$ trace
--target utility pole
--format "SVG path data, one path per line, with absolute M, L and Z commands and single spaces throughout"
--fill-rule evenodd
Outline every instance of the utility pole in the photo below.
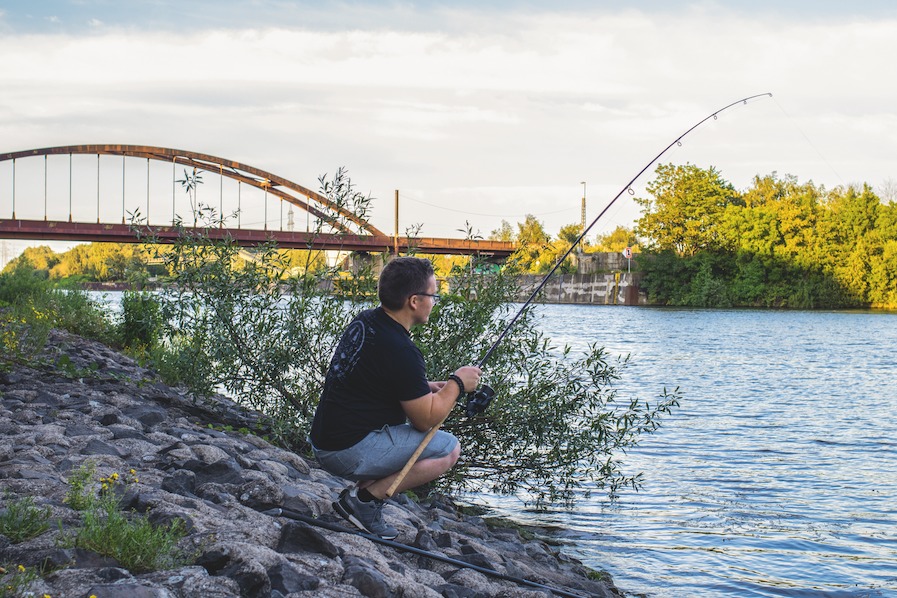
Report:
M 585 232 L 586 224 L 586 182 L 584 181 L 580 183 L 583 187 L 583 191 L 581 207 L 581 230 Z
M 582 180 L 581 184 L 583 187 L 581 209 L 581 231 L 585 232 L 586 228 L 586 182 Z M 584 247 L 585 239 L 582 239 L 580 243 L 580 252 L 584 251 Z
M 395 206 L 394 213 L 395 211 L 394 230 L 394 256 L 398 256 L 399 213 L 399 191 L 397 188 L 395 191 Z

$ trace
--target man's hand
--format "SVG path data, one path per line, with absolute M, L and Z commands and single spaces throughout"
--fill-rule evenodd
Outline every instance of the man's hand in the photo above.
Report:
M 454 374 L 460 378 L 464 384 L 463 392 L 471 392 L 475 390 L 479 384 L 482 373 L 481 368 L 474 366 L 465 366 L 456 370 Z
M 401 402 L 401 404 L 411 425 L 421 431 L 426 431 L 442 422 L 452 409 L 460 395 L 456 383 L 430 382 L 431 393 L 413 400 Z M 464 385 L 464 392 L 474 391 L 478 385 L 482 373 L 480 368 L 475 366 L 464 366 L 454 372 L 462 381 Z M 435 391 L 434 386 L 438 387 Z

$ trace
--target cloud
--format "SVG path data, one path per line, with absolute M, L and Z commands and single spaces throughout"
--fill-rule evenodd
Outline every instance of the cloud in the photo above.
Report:
M 699 118 L 740 97 L 771 90 L 775 99 L 735 108 L 695 132 L 663 158 L 716 166 L 739 187 L 772 170 L 832 185 L 863 179 L 875 184 L 894 175 L 896 96 L 887 77 L 889 56 L 897 55 L 897 20 L 889 17 L 791 18 L 762 10 L 741 13 L 722 4 L 679 4 L 660 13 L 634 9 L 566 10 L 481 9 L 463 5 L 424 11 L 401 5 L 355 7 L 372 18 L 367 27 L 355 12 L 345 25 L 342 12 L 318 8 L 302 27 L 288 7 L 279 26 L 234 21 L 213 27 L 144 29 L 102 15 L 88 32 L 17 33 L 0 37 L 0 76 L 5 88 L 0 101 L 0 135 L 17 149 L 69 143 L 143 143 L 196 150 L 244 161 L 314 187 L 317 175 L 345 164 L 359 184 L 380 198 L 390 198 L 397 187 L 420 199 L 418 221 L 438 212 L 425 204 L 444 202 L 469 213 L 504 214 L 508 220 L 529 212 L 545 215 L 548 231 L 579 218 L 580 181 L 588 180 L 592 206 L 607 200 L 654 155 Z M 464 223 L 452 214 L 436 218 L 447 234 Z M 391 230 L 390 214 L 374 225 Z M 483 230 L 496 228 L 498 220 L 483 219 Z M 260 3 L 259 11 L 271 10 L 272 3 Z M 560 210 L 569 200 L 571 215 Z

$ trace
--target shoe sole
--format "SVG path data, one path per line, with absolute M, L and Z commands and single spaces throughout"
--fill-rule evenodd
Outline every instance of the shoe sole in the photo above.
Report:
M 359 529 L 367 533 L 381 538 L 385 540 L 394 540 L 399 534 L 385 536 L 377 534 L 366 528 L 351 512 L 346 510 L 338 501 L 332 503 L 332 506 L 336 512 Z

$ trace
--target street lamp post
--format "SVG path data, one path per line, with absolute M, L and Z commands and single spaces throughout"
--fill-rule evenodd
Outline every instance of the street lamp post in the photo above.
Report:
M 581 227 L 584 232 L 586 225 L 586 182 L 582 180 L 581 184 L 583 187 L 582 203 L 581 212 Z
M 585 232 L 586 226 L 586 182 L 582 180 L 581 184 L 583 187 L 582 201 L 581 208 L 581 230 Z M 580 243 L 580 251 L 583 251 L 584 247 L 584 238 Z

